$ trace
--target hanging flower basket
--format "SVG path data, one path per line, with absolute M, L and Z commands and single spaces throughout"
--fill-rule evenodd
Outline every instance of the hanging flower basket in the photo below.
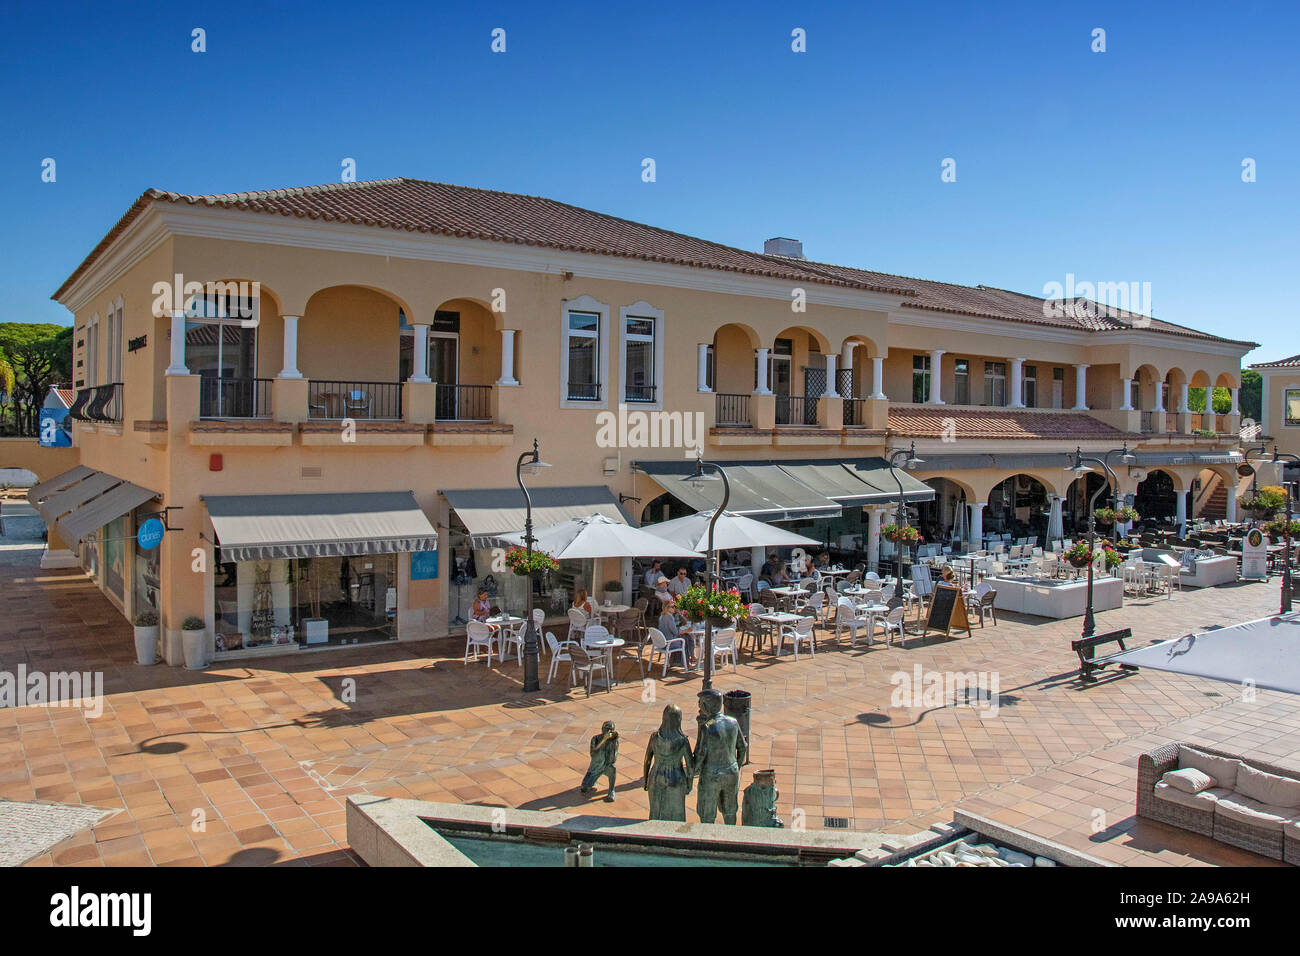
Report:
M 506 552 L 505 559 L 506 566 L 515 574 L 522 577 L 550 572 L 558 570 L 558 562 L 550 555 L 544 552 L 534 550 L 530 553 L 525 547 L 513 547 Z
M 918 543 L 921 539 L 921 535 L 917 529 L 909 525 L 888 524 L 881 529 L 881 536 L 896 544 L 911 544 Z
M 1278 486 L 1267 486 L 1260 489 L 1256 495 L 1250 496 L 1244 496 L 1238 499 L 1238 504 L 1253 516 L 1260 519 L 1271 518 L 1283 511 L 1287 504 L 1287 495 L 1286 490 Z
M 1105 542 L 1102 546 L 1101 550 L 1104 557 L 1105 566 L 1108 571 L 1113 569 L 1121 564 L 1125 557 L 1109 542 Z
M 1289 521 L 1283 518 L 1278 518 L 1266 524 L 1266 529 L 1273 538 L 1280 541 L 1289 533 L 1292 539 L 1300 538 L 1300 521 L 1293 520 Z
M 1140 516 L 1136 509 L 1130 506 L 1125 505 L 1115 510 L 1115 518 L 1121 524 L 1130 524 L 1138 520 Z
M 1063 553 L 1064 559 L 1076 569 L 1084 569 L 1091 563 L 1095 556 L 1092 550 L 1086 542 L 1079 542 Z
M 716 626 L 729 626 L 747 618 L 749 614 L 748 606 L 744 602 L 736 588 L 724 589 L 715 584 L 711 590 L 703 585 L 693 585 L 678 597 L 673 605 L 674 609 L 681 611 L 693 622 L 709 621 Z
M 1108 526 L 1114 523 L 1116 518 L 1116 513 L 1115 509 L 1104 507 L 1095 509 L 1094 514 L 1095 519 L 1098 524 Z

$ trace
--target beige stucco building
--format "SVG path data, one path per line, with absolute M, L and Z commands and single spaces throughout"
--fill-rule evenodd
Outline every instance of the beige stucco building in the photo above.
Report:
M 1204 506 L 1207 479 L 1235 481 L 1240 358 L 1254 346 L 1080 300 L 1051 302 L 1018 293 L 910 279 L 809 261 L 792 240 L 769 240 L 764 253 L 746 252 L 538 198 L 402 179 L 207 197 L 145 192 L 54 295 L 75 315 L 79 474 L 43 491 L 54 561 L 79 560 L 127 615 L 155 606 L 162 617 L 168 661 L 178 662 L 181 621 L 202 617 L 213 654 L 275 652 L 271 639 L 301 641 L 309 621 L 330 619 L 329 642 L 454 634 L 487 577 L 504 605 L 521 599 L 519 584 L 500 568 L 490 535 L 521 527 L 515 461 L 537 441 L 550 469 L 534 479 L 540 520 L 598 510 L 639 524 L 683 512 L 693 500 L 678 479 L 696 453 L 735 467 L 733 506 L 877 559 L 879 526 L 892 514 L 896 486 L 881 458 L 914 442 L 934 501 L 911 495 L 930 534 L 978 542 L 986 530 L 1071 530 L 1087 484 L 1065 470 L 1069 451 L 1102 454 L 1128 443 L 1139 463 L 1116 468 L 1121 491 L 1174 521 Z M 1187 411 L 1188 387 L 1230 387 L 1234 412 L 1224 417 Z M 136 545 L 136 527 L 165 508 L 168 529 L 157 549 Z M 577 570 L 585 585 L 632 576 L 628 566 Z

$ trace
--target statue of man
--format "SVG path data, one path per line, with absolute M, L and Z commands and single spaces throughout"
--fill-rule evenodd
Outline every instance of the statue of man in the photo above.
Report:
M 590 794 L 602 775 L 608 777 L 608 791 L 604 802 L 615 802 L 616 762 L 619 744 L 619 737 L 613 721 L 605 721 L 602 726 L 601 733 L 591 738 L 589 747 L 590 753 L 590 765 L 580 787 L 582 794 Z
M 714 823 L 720 808 L 725 824 L 735 825 L 737 816 L 740 766 L 747 757 L 748 745 L 737 721 L 721 712 L 723 698 L 720 691 L 710 690 L 698 694 L 701 721 L 694 754 L 694 770 L 699 779 L 697 803 L 697 810 L 701 823 Z

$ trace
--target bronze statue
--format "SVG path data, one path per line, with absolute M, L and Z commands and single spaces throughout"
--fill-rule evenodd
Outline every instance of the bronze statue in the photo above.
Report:
M 755 770 L 753 781 L 744 791 L 741 814 L 742 825 L 760 827 L 784 827 L 777 811 L 777 800 L 780 794 L 775 785 L 775 769 Z
M 701 823 L 713 823 L 720 808 L 725 824 L 736 825 L 739 784 L 739 766 L 747 758 L 748 746 L 737 720 L 721 713 L 723 698 L 721 692 L 713 690 L 699 692 L 700 713 L 702 720 L 693 757 L 694 771 L 699 778 L 697 810 Z
M 616 765 L 619 743 L 619 737 L 613 721 L 605 721 L 602 726 L 601 733 L 591 738 L 589 747 L 590 755 L 589 767 L 582 781 L 580 790 L 584 794 L 591 793 L 601 775 L 608 777 L 608 792 L 605 798 L 605 802 L 615 802 Z
M 650 809 L 649 816 L 650 820 L 686 821 L 686 796 L 692 790 L 693 767 L 690 741 L 681 730 L 682 716 L 680 707 L 669 703 L 664 709 L 660 727 L 650 737 L 643 764 L 644 788 L 649 794 Z

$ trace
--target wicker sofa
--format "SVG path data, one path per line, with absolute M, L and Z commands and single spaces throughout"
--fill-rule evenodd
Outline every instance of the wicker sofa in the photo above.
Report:
M 1202 746 L 1173 743 L 1139 756 L 1136 816 L 1162 822 L 1211 837 L 1217 841 L 1300 866 L 1300 772 Z M 1212 776 L 1214 785 L 1194 794 L 1172 787 L 1164 778 L 1167 773 L 1191 767 Z

